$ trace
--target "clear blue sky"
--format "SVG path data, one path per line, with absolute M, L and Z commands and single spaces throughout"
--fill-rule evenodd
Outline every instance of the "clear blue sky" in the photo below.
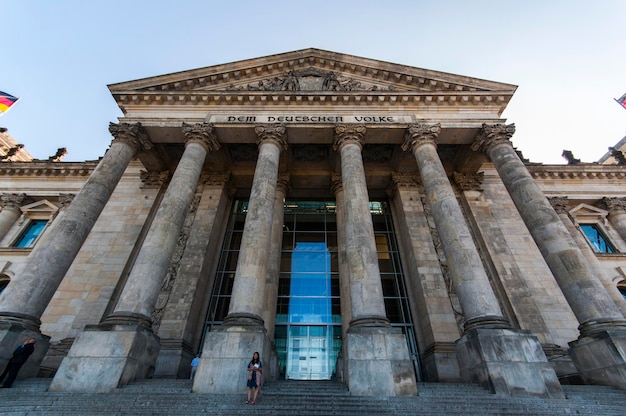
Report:
M 3 127 L 36 158 L 45 159 L 64 146 L 69 152 L 64 161 L 94 160 L 103 155 L 112 140 L 107 125 L 122 115 L 107 88 L 109 84 L 312 47 L 401 64 L 519 85 L 517 91 L 503 116 L 518 127 L 512 143 L 534 162 L 563 164 L 562 149 L 572 150 L 576 157 L 586 162 L 596 161 L 626 134 L 626 111 L 613 100 L 626 92 L 626 43 L 624 39 L 626 0 L 423 1 L 417 0 L 280 1 L 276 0 L 197 1 L 127 0 L 3 0 L 0 5 L 3 27 L 0 66 L 0 90 L 22 98 L 0 121 Z

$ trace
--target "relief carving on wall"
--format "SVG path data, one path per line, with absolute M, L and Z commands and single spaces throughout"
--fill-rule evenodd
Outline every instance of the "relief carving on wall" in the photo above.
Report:
M 281 76 L 259 81 L 257 85 L 250 84 L 238 87 L 231 85 L 230 90 L 264 91 L 395 91 L 394 86 L 382 87 L 375 85 L 365 85 L 358 81 L 338 74 L 332 71 L 325 72 L 315 68 L 298 71 L 290 71 Z

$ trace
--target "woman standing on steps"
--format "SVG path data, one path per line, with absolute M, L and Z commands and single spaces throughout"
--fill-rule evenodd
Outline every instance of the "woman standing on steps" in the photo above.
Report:
M 246 404 L 255 404 L 257 399 L 258 394 L 261 386 L 262 386 L 262 365 L 259 356 L 259 352 L 254 352 L 252 359 L 249 363 L 247 369 L 248 373 L 247 384 L 248 390 Z M 254 395 L 251 401 L 251 395 L 254 388 Z

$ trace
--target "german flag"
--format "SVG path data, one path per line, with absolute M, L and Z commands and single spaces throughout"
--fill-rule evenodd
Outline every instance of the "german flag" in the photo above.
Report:
M 4 92 L 0 91 L 0 114 L 3 113 L 7 112 L 9 108 L 19 100 L 20 99 Z

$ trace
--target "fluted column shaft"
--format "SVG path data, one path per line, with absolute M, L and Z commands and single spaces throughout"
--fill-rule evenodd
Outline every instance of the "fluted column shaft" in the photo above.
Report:
M 609 211 L 608 219 L 621 237 L 626 241 L 626 199 L 622 198 L 603 198 L 603 202 L 607 207 Z
M 471 147 L 475 150 L 482 150 L 489 156 L 538 247 L 551 270 L 580 324 L 581 334 L 617 322 L 623 323 L 624 319 L 621 313 L 600 282 L 591 271 L 582 254 L 563 223 L 516 153 L 509 139 L 515 131 L 514 125 L 483 125 L 483 130 Z
M 113 313 L 105 321 L 120 320 L 135 321 L 147 327 L 151 327 L 151 317 L 165 276 L 181 230 L 197 185 L 207 153 L 220 147 L 213 132 L 213 127 L 208 124 L 198 124 L 194 126 L 184 125 L 183 131 L 187 140 L 184 152 L 161 202 Z
M 605 271 L 585 238 L 569 217 L 567 210 L 567 197 L 553 197 L 548 199 L 550 203 L 581 251 L 594 274 L 599 278 L 609 295 L 624 315 L 626 311 L 626 301 Z
M 340 125 L 335 128 L 335 149 L 339 150 L 341 159 L 341 173 L 344 196 L 345 233 L 348 267 L 350 278 L 350 297 L 352 313 L 351 327 L 363 324 L 387 326 L 389 321 L 386 316 L 377 254 L 364 168 L 361 152 L 366 130 L 364 126 L 350 126 Z
M 133 125 L 125 124 L 111 124 L 109 129 L 115 138 L 104 156 L 81 190 L 76 196 L 64 214 L 51 224 L 49 228 L 38 242 L 28 258 L 20 278 L 13 279 L 0 298 L 0 321 L 7 319 L 13 321 L 16 316 L 25 323 L 39 327 L 39 319 L 103 209 L 129 163 L 143 145 L 147 144 L 147 138 L 139 123 Z
M 2 210 L 0 213 L 0 240 L 5 236 L 10 229 L 19 218 L 21 214 L 20 206 L 26 197 L 26 194 L 22 193 L 23 194 L 4 194 L 0 197 L 3 205 Z
M 271 232 L 270 252 L 267 269 L 267 274 L 265 292 L 265 305 L 263 313 L 263 319 L 270 339 L 274 339 L 278 288 L 280 273 L 280 268 L 282 249 L 283 228 L 284 222 L 284 208 L 286 193 L 288 188 L 289 174 L 284 174 L 279 177 L 277 183 L 276 194 L 274 202 L 272 227 Z
M 260 125 L 255 128 L 258 138 L 259 154 L 256 166 L 244 228 L 228 315 L 225 319 L 226 323 L 243 323 L 247 321 L 253 324 L 262 325 L 265 285 L 271 241 L 271 232 L 276 191 L 279 162 L 281 150 L 286 147 L 286 128 L 282 125 Z
M 493 291 L 459 204 L 436 149 L 436 142 L 440 129 L 440 125 L 419 125 L 409 125 L 402 148 L 413 152 L 431 209 L 446 258 L 448 269 L 465 317 L 465 329 L 475 326 L 509 326 L 502 313 L 497 299 Z

